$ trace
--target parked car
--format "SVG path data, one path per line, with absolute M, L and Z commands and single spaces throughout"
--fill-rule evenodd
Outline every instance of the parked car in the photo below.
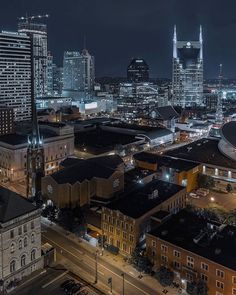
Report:
M 200 188 L 200 189 L 197 190 L 197 194 L 200 196 L 206 197 L 209 193 L 209 190 Z
M 195 193 L 190 193 L 189 196 L 196 199 L 199 199 L 199 196 Z
M 69 295 L 73 295 L 77 293 L 82 287 L 83 285 L 79 283 L 78 283 L 74 285 L 67 294 Z
M 74 280 L 72 279 L 68 279 L 64 281 L 60 286 L 60 288 L 64 289 L 65 288 L 67 284 L 74 282 Z
M 71 282 L 67 284 L 64 288 L 65 293 L 68 294 L 73 287 L 75 286 L 75 282 Z

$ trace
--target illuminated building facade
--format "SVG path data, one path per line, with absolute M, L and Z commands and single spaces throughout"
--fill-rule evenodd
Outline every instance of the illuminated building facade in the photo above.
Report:
M 172 88 L 173 94 L 172 105 L 178 105 L 183 107 L 192 106 L 197 106 L 202 104 L 203 94 L 203 46 L 202 29 L 200 25 L 200 32 L 198 41 L 177 41 L 176 27 L 174 28 L 173 49 L 173 58 L 172 81 Z
M 25 33 L 33 38 L 33 49 L 34 71 L 34 77 L 35 83 L 34 87 L 35 91 L 35 96 L 38 97 L 45 96 L 47 93 L 47 65 L 48 61 L 47 40 L 47 26 L 44 24 L 34 23 L 29 21 L 25 21 L 18 24 L 18 32 Z
M 85 97 L 92 93 L 94 86 L 95 72 L 95 68 L 94 57 L 90 55 L 88 51 L 85 48 L 81 53 L 77 51 L 71 52 L 68 51 L 64 53 L 63 70 L 63 94 L 77 98 L 81 97 L 81 96 Z
M 148 82 L 149 80 L 149 67 L 144 59 L 134 58 L 136 59 L 132 59 L 127 69 L 127 80 L 130 82 Z
M 1 32 L 0 37 L 0 106 L 12 108 L 14 112 L 14 120 L 18 121 L 31 120 L 31 40 L 26 34 L 14 32 Z

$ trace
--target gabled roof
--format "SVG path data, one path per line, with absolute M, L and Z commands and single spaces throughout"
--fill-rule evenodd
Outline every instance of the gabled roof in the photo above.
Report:
M 70 183 L 72 185 L 78 181 L 80 183 L 86 180 L 90 180 L 93 178 L 108 178 L 114 173 L 118 166 L 123 163 L 122 159 L 116 155 L 111 156 L 97 157 L 86 160 L 71 158 L 67 159 L 65 165 L 66 168 L 50 175 L 58 184 Z M 63 162 L 62 165 L 63 167 Z
M 156 111 L 157 113 L 157 118 L 164 120 L 171 120 L 171 119 L 180 117 L 180 116 L 175 109 L 171 106 L 165 106 L 161 107 L 158 107 Z
M 13 219 L 21 216 L 31 212 L 38 209 L 32 204 L 28 200 L 14 192 L 2 187 L 0 187 L 0 223 L 4 223 Z

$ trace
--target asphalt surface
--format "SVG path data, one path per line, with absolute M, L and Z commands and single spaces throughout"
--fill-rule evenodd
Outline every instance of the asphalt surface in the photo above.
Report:
M 55 247 L 58 254 L 57 256 L 58 262 L 64 264 L 69 269 L 80 271 L 87 273 L 87 277 L 89 282 L 95 282 L 95 250 L 93 254 L 90 251 L 86 250 L 76 243 L 50 228 L 43 225 L 43 231 L 42 238 L 43 242 L 48 242 Z M 98 255 L 97 258 L 98 282 L 108 285 L 108 278 L 112 278 L 114 294 L 123 294 L 123 280 L 121 274 L 121 270 L 115 265 L 113 260 L 109 263 L 105 261 Z M 160 293 L 154 290 L 143 284 L 141 280 L 133 277 L 129 274 L 125 272 L 125 282 L 124 284 L 125 294 L 130 295 L 160 295 Z

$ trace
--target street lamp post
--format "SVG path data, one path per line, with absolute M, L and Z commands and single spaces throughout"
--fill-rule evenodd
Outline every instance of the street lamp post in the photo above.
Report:
M 95 253 L 95 285 L 97 283 L 98 279 L 98 261 L 97 263 L 98 257 L 98 249 Z
M 125 277 L 124 279 L 125 274 L 123 272 L 121 275 L 123 279 L 122 282 L 123 280 L 122 288 L 123 286 L 122 291 L 122 295 L 125 295 L 125 287 L 124 289 L 125 285 Z

